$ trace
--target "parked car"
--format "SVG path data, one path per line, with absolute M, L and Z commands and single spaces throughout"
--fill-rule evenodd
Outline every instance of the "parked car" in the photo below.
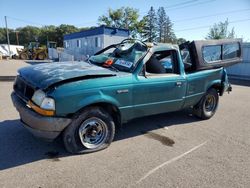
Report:
M 108 147 L 114 138 L 116 127 L 132 119 L 150 115 L 181 110 L 185 108 L 192 108 L 195 115 L 202 119 L 209 119 L 214 115 L 218 107 L 219 97 L 226 91 L 232 91 L 224 67 L 242 61 L 241 52 L 241 40 L 219 40 L 187 42 L 179 46 L 167 44 L 146 44 L 140 41 L 127 39 L 118 44 L 111 45 L 89 58 L 87 62 L 62 62 L 36 65 L 23 68 L 19 70 L 14 85 L 14 90 L 11 96 L 14 104 L 19 113 L 23 125 L 37 137 L 49 140 L 53 140 L 61 134 L 66 150 L 72 153 L 86 153 L 100 150 Z

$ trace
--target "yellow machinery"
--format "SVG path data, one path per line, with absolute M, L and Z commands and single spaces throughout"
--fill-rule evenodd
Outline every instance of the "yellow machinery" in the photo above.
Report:
M 43 60 L 48 58 L 48 48 L 50 48 L 54 48 L 56 47 L 56 43 L 54 42 L 47 42 L 47 48 L 45 47 L 39 47 L 39 43 L 37 42 L 30 42 L 28 48 L 25 48 L 21 50 L 16 49 L 18 53 L 19 59 L 26 60 L 30 60 L 28 59 L 35 60 Z

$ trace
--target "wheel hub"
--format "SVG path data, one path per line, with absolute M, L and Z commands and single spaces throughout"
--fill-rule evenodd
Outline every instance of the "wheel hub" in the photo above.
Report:
M 95 137 L 97 133 L 97 131 L 96 130 L 92 130 L 90 135 L 91 137 Z
M 87 148 L 91 149 L 99 147 L 100 145 L 104 143 L 108 133 L 107 126 L 101 119 L 94 117 L 92 118 L 90 118 L 84 121 L 79 128 L 79 136 L 82 144 Z
M 98 130 L 97 126 L 93 125 L 92 127 L 90 124 L 90 127 L 87 131 L 86 137 L 87 136 L 93 137 L 97 137 L 96 136 L 98 132 Z
M 206 98 L 205 105 L 205 109 L 208 113 L 209 112 L 213 111 L 216 105 L 216 100 L 214 96 L 210 95 L 209 94 Z

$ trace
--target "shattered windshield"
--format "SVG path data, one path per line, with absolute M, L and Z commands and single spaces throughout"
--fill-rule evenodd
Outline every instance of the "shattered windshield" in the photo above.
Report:
M 145 55 L 147 51 L 147 47 L 143 42 L 137 41 L 133 42 L 129 40 L 128 41 L 122 42 L 121 43 L 116 45 L 112 45 L 106 48 L 96 55 L 90 57 L 89 59 L 90 63 L 107 68 L 109 68 L 118 71 L 131 72 L 135 67 L 138 61 Z

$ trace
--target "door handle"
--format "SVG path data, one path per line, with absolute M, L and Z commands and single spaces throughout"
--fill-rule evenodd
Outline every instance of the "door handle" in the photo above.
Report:
M 177 81 L 175 85 L 179 87 L 183 84 L 181 83 L 183 82 Z

